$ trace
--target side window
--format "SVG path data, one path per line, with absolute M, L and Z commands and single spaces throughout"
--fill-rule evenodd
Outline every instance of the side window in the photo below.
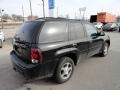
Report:
M 42 43 L 55 42 L 64 41 L 68 38 L 67 35 L 67 29 L 66 22 L 46 22 L 43 27 L 41 32 L 40 33 L 39 42 Z
M 86 31 L 89 37 L 90 36 L 93 34 L 97 33 L 97 31 L 95 27 L 90 24 L 85 24 Z
M 76 40 L 84 38 L 84 30 L 82 24 L 79 22 L 71 22 L 70 25 L 70 40 Z

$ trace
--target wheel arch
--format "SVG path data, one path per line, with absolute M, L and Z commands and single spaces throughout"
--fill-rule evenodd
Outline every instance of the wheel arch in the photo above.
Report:
M 77 53 L 73 52 L 69 53 L 67 53 L 60 55 L 56 58 L 58 58 L 58 65 L 60 60 L 62 57 L 68 57 L 72 59 L 74 63 L 75 67 L 76 66 L 78 61 L 78 57 Z
M 106 40 L 105 43 L 109 44 L 107 45 L 110 46 L 110 40 Z

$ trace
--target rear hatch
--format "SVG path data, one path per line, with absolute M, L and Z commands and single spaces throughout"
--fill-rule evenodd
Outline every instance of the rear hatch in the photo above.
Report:
M 30 61 L 31 57 L 31 48 L 33 47 L 34 48 L 38 46 L 36 46 L 37 44 L 37 38 L 39 34 L 40 29 L 42 25 L 42 22 L 38 21 L 28 21 L 30 22 L 25 22 L 17 32 L 13 40 L 13 48 L 17 56 L 27 63 L 31 63 L 31 59 Z

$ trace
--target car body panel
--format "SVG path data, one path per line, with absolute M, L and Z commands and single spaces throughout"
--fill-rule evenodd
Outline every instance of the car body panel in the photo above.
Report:
M 31 42 L 17 42 L 18 39 L 14 38 L 15 40 L 13 44 L 14 49 L 11 53 L 11 58 L 13 65 L 16 69 L 22 69 L 22 72 L 32 72 L 32 75 L 28 73 L 28 77 L 30 75 L 34 77 L 34 73 L 35 73 L 35 77 L 39 77 L 49 75 L 47 74 L 53 75 L 59 62 L 61 57 L 63 57 L 67 55 L 70 55 L 71 57 L 75 57 L 77 63 L 82 59 L 96 54 L 100 52 L 100 51 L 103 47 L 103 43 L 108 40 L 109 41 L 110 41 L 109 37 L 105 35 L 101 36 L 90 37 L 86 31 L 85 23 L 86 24 L 90 24 L 90 23 L 79 21 L 73 20 L 59 19 L 55 20 L 51 19 L 53 20 L 42 20 L 43 22 L 42 26 L 40 26 L 39 30 L 35 31 L 38 33 L 36 34 L 34 34 L 34 38 L 36 39 L 34 43 L 30 41 Z M 34 64 L 31 61 L 31 48 L 36 48 L 41 50 L 42 54 L 42 63 Z M 24 48 L 17 51 L 18 50 L 14 48 L 17 46 L 19 48 Z M 75 22 L 77 24 L 75 24 L 77 28 L 78 29 L 74 28 L 73 27 Z M 17 53 L 18 51 L 22 53 L 19 56 Z M 77 31 L 77 29 L 82 30 L 77 32 L 75 32 L 75 30 Z M 54 26 L 57 22 L 59 25 Z M 24 52 L 24 49 L 28 49 L 26 50 Z M 72 27 L 73 29 L 73 32 L 72 31 Z M 40 33 L 45 32 L 42 34 Z M 55 39 L 58 38 L 59 40 Z M 48 31 L 48 32 L 45 31 L 49 30 Z M 82 33 L 78 33 L 78 32 L 80 32 Z M 43 25 L 48 25 L 46 26 Z M 49 28 L 46 27 L 48 26 Z M 59 27 L 58 29 L 56 28 Z M 58 34 L 56 35 L 53 34 Z M 40 21 L 41 23 L 41 20 Z M 78 28 L 79 27 L 81 28 Z M 60 33 L 62 34 L 59 34 Z M 97 33 L 96 34 L 97 36 Z M 49 34 L 51 35 L 48 35 Z M 53 36 L 55 37 L 52 37 Z

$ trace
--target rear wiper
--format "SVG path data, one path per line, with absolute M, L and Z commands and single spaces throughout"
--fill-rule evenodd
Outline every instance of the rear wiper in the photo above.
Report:
M 23 40 L 24 41 L 14 41 L 17 43 L 23 44 L 27 46 L 28 46 L 32 43 L 27 42 Z

